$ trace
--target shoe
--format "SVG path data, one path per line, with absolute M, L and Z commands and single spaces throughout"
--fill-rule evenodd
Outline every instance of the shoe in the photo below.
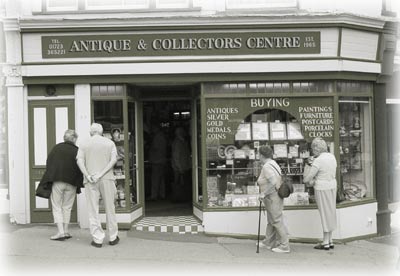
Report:
M 329 247 L 330 249 L 334 249 L 334 244 L 332 241 L 330 244 L 329 242 Z
M 288 248 L 283 247 L 279 246 L 280 247 L 276 247 L 272 249 L 273 252 L 278 253 L 290 253 L 290 249 Z
M 115 240 L 114 238 L 114 240 L 109 242 L 109 245 L 113 245 L 111 246 L 118 244 L 120 240 L 118 236 L 117 236 Z
M 102 247 L 102 244 L 101 243 L 97 243 L 93 241 L 92 240 L 91 244 L 93 247 L 100 248 Z
M 64 241 L 66 238 L 64 234 L 57 233 L 56 235 L 50 237 L 51 240 L 60 241 Z
M 330 245 L 328 244 L 323 245 L 325 244 L 319 244 L 315 246 L 314 245 L 314 249 L 321 250 L 328 250 L 330 249 Z
M 71 234 L 67 233 L 64 234 L 65 239 L 69 239 L 72 238 Z
M 259 242 L 259 248 L 265 248 L 269 250 L 272 249 L 272 246 L 267 245 L 263 242 Z M 256 244 L 257 246 L 257 243 Z

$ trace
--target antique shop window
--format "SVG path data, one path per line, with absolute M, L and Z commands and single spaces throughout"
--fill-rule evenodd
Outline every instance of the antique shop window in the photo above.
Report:
M 113 169 L 114 175 L 116 179 L 117 196 L 115 204 L 117 210 L 124 210 L 138 204 L 136 178 L 137 174 L 136 157 L 135 132 L 135 104 L 130 102 L 127 105 L 127 110 L 124 112 L 124 99 L 113 100 L 103 100 L 96 96 L 93 105 L 93 121 L 102 125 L 104 131 L 103 136 L 113 141 L 116 146 L 118 155 L 116 164 Z M 106 91 L 111 90 L 115 92 L 115 86 L 99 86 L 92 86 L 92 97 L 99 91 Z M 125 112 L 128 116 L 127 121 L 127 129 L 125 128 L 124 117 Z M 102 206 L 102 201 L 100 201 L 100 206 Z
M 371 117 L 371 109 L 369 97 L 341 97 L 339 100 L 339 119 L 340 126 L 339 130 L 340 142 L 340 166 L 339 166 L 341 177 L 343 191 L 346 200 L 356 201 L 365 198 L 373 198 L 373 168 L 372 159 L 373 155 L 372 140 Z
M 400 130 L 399 126 L 400 116 L 400 101 L 396 99 L 392 99 L 387 105 L 388 131 L 388 146 L 389 168 L 389 200 L 392 202 L 398 202 L 400 199 L 400 142 Z
M 137 162 L 135 130 L 136 130 L 136 115 L 135 110 L 136 110 L 134 102 L 128 102 L 128 139 L 129 157 L 128 155 L 129 161 L 129 189 L 131 208 L 138 203 L 138 188 L 137 181 L 138 169 Z
M 364 81 L 365 82 L 355 81 L 337 81 L 337 85 L 336 86 L 337 92 L 342 93 L 369 93 L 373 92 L 373 83 Z
M 329 81 L 303 81 L 301 82 L 293 82 L 293 92 L 296 93 L 321 93 L 325 92 L 329 93 L 333 92 L 334 87 L 333 82 Z
M 229 99 L 206 98 L 206 173 L 207 207 L 248 207 L 257 206 L 257 197 L 259 190 L 256 181 L 260 172 L 261 165 L 259 159 L 258 148 L 262 145 L 270 145 L 274 152 L 274 158 L 280 166 L 283 172 L 292 183 L 295 189 L 293 194 L 284 201 L 284 205 L 307 205 L 314 202 L 313 189 L 305 187 L 302 177 L 305 161 L 310 155 L 310 143 L 314 137 L 323 137 L 328 143 L 330 151 L 334 151 L 334 144 L 333 97 L 299 98 L 290 98 L 275 96 L 271 97 L 239 98 Z
M 196 187 L 197 191 L 196 195 L 197 195 L 196 201 L 201 204 L 203 202 L 203 198 L 202 175 L 202 166 L 201 168 L 202 160 L 202 129 L 201 110 L 200 99 L 196 99 L 196 121 L 197 143 L 197 183 Z

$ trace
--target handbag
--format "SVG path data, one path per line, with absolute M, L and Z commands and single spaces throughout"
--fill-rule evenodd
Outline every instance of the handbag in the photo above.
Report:
M 293 185 L 288 181 L 287 180 L 286 176 L 281 175 L 282 182 L 281 185 L 278 190 L 278 194 L 280 198 L 286 198 L 290 196 L 290 195 L 293 191 Z
M 278 192 L 279 197 L 283 199 L 289 197 L 290 195 L 293 191 L 293 186 L 288 180 L 286 176 L 281 174 L 273 165 L 269 164 L 277 173 L 277 174 L 281 176 L 281 184 L 277 192 Z
M 52 182 L 42 182 L 44 183 L 40 183 L 37 188 L 35 193 L 36 195 L 36 196 L 49 199 L 52 191 Z

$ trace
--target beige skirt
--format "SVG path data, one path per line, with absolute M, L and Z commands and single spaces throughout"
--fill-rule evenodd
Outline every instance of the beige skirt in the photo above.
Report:
M 336 229 L 337 224 L 336 215 L 336 188 L 332 189 L 326 190 L 315 190 L 315 198 L 320 214 L 323 232 L 330 232 Z

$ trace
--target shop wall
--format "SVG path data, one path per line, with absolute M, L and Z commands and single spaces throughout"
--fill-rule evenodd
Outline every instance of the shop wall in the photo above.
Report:
M 354 30 L 344 28 L 342 31 L 341 56 L 347 58 L 355 58 L 369 60 L 376 60 L 377 53 L 378 47 L 378 42 L 379 36 L 377 33 L 373 33 L 364 31 Z
M 333 239 L 342 240 L 352 239 L 365 236 L 372 236 L 377 234 L 376 219 L 377 203 L 373 203 L 337 209 L 337 215 L 338 227 L 333 233 Z M 206 234 L 211 234 L 249 236 L 257 235 L 258 231 L 258 211 L 234 211 L 230 212 L 203 212 L 204 221 L 203 219 L 204 230 Z M 284 222 L 288 229 L 289 237 L 293 240 L 299 240 L 320 239 L 322 235 L 322 227 L 320 221 L 320 216 L 317 209 L 299 209 L 295 210 L 284 210 Z M 261 216 L 261 235 L 265 235 L 266 216 L 262 211 Z

